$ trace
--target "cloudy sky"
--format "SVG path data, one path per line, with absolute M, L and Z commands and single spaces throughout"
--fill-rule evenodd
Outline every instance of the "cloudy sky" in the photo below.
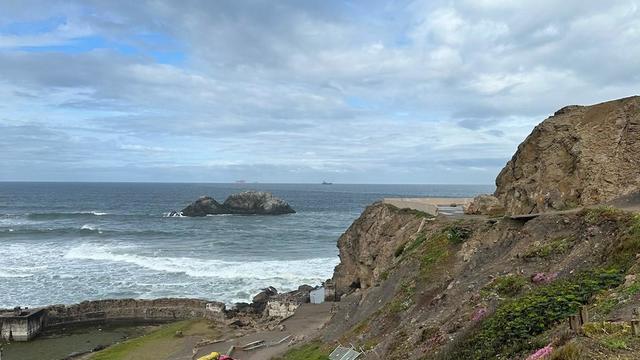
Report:
M 0 180 L 229 182 L 239 179 L 264 182 L 436 183 L 490 183 L 518 145 L 536 124 L 566 104 L 589 104 L 640 93 L 640 0 L 597 0 L 325 1 L 238 1 L 0 0 Z

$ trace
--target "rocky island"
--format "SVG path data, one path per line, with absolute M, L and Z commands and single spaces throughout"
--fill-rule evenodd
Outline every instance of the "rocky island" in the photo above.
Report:
M 245 191 L 240 193 L 229 195 L 222 205 L 212 197 L 206 196 L 201 197 L 194 202 L 183 209 L 179 212 L 173 211 L 168 216 L 176 216 L 199 217 L 210 215 L 232 214 L 245 215 L 276 215 L 296 213 L 287 202 L 272 195 L 271 193 L 258 191 Z

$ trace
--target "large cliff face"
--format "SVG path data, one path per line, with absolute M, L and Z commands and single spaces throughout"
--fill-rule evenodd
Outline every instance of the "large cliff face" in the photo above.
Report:
M 369 288 L 377 283 L 381 274 L 393 265 L 395 249 L 405 241 L 415 235 L 420 228 L 424 226 L 426 218 L 410 211 L 400 211 L 392 206 L 380 203 L 376 203 L 368 207 L 363 213 L 338 240 L 341 261 L 335 270 L 333 279 L 338 297 L 343 294 L 357 288 Z
M 582 305 L 594 300 L 594 295 L 613 287 L 596 304 L 591 316 L 597 319 L 630 319 L 632 309 L 640 305 L 640 265 L 637 255 L 640 251 L 640 216 L 614 209 L 600 208 L 562 214 L 549 214 L 524 222 L 507 219 L 487 220 L 481 217 L 453 220 L 443 217 L 428 220 L 419 214 L 378 203 L 369 207 L 339 240 L 341 263 L 336 269 L 333 280 L 343 294 L 338 312 L 323 331 L 323 341 L 329 344 L 348 343 L 368 349 L 363 359 L 523 359 L 537 348 L 551 342 L 558 348 L 555 336 L 567 326 L 566 318 Z M 587 355 L 601 352 L 597 340 L 582 337 L 572 340 L 580 343 Z M 630 350 L 640 351 L 640 341 L 625 339 Z M 616 269 L 611 282 L 597 283 L 599 279 L 613 276 L 602 269 Z M 594 272 L 583 285 L 580 275 L 589 271 Z M 600 312 L 600 304 L 615 304 Z
M 549 210 L 561 210 L 577 206 L 603 203 L 630 192 L 640 190 L 640 97 L 636 96 L 589 106 L 569 106 L 562 109 L 536 127 L 520 146 L 515 154 L 496 179 L 497 189 L 495 195 L 505 204 L 507 212 L 514 214 L 534 213 Z

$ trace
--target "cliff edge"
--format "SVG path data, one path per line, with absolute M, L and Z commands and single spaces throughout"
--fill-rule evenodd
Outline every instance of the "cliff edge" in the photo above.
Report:
M 497 177 L 495 195 L 503 204 L 508 214 L 524 214 L 566 209 L 604 203 L 640 189 L 640 95 L 588 106 L 566 106 L 537 126 L 518 148 L 516 152 Z

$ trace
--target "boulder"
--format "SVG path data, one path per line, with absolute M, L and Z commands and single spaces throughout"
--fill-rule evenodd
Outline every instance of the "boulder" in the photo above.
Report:
M 252 306 L 255 313 L 261 314 L 265 310 L 266 306 L 270 299 L 278 294 L 278 290 L 271 286 L 264 289 L 259 293 L 253 297 L 251 306 Z
M 475 197 L 472 202 L 467 205 L 464 210 L 465 214 L 478 215 L 498 216 L 503 215 L 505 211 L 504 207 L 498 198 L 492 195 L 483 194 Z
M 571 208 L 605 203 L 640 189 L 640 114 L 640 96 L 635 96 L 589 106 L 569 106 L 561 109 L 537 126 L 518 148 L 514 155 L 497 177 L 495 195 L 505 207 L 508 214 L 524 214 Z
M 209 215 L 224 214 L 228 212 L 223 208 L 221 204 L 217 202 L 214 198 L 207 196 L 202 196 L 194 202 L 183 209 L 181 212 L 182 216 L 199 217 Z
M 233 214 L 264 214 L 273 215 L 295 213 L 288 203 L 281 199 L 274 197 L 271 193 L 255 191 L 247 191 L 236 194 L 233 194 L 228 197 L 223 204 L 226 211 Z

